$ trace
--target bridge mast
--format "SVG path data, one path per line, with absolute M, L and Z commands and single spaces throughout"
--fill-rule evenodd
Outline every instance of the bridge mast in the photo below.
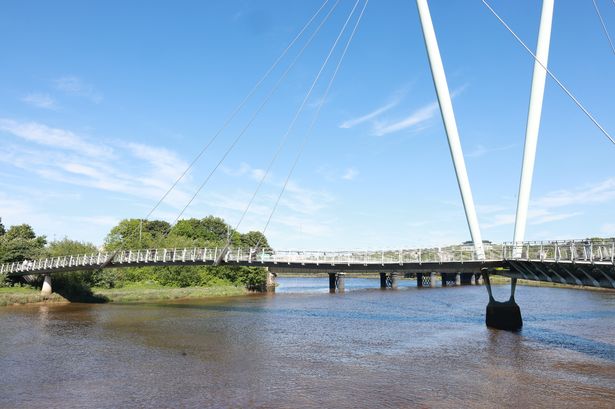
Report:
M 535 63 L 534 66 L 528 115 L 526 129 L 524 151 L 514 231 L 513 242 L 516 243 L 524 240 L 534 167 L 545 85 L 547 72 L 545 68 L 547 64 L 549 51 L 554 4 L 554 0 L 543 0 Z M 522 246 L 514 246 L 513 258 L 521 258 Z
M 452 158 L 468 224 L 476 253 L 476 257 L 480 260 L 485 259 L 483 245 L 474 203 L 457 127 L 450 94 L 429 9 L 427 0 L 416 0 L 432 75 L 445 128 Z

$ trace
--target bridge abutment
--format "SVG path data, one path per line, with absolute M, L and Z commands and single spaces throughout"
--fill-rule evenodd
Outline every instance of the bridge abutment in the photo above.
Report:
M 41 293 L 43 295 L 51 295 L 52 291 L 51 278 L 52 277 L 48 274 L 44 276 Z

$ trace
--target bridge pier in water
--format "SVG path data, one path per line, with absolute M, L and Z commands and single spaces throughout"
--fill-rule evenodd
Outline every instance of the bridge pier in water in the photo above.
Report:
M 51 280 L 51 276 L 48 274 L 46 274 L 43 281 L 41 293 L 43 295 L 51 295 L 52 291 Z
M 329 273 L 329 290 L 331 294 L 336 292 L 340 293 L 344 292 L 345 288 L 345 272 L 338 272 L 336 273 Z
M 265 287 L 266 292 L 275 292 L 276 284 L 276 280 L 277 274 L 272 272 L 267 268 L 266 269 L 266 289 Z
M 511 281 L 511 294 L 509 300 L 504 302 L 498 302 L 493 298 L 489 277 L 489 273 L 485 272 L 484 277 L 489 297 L 489 302 L 486 308 L 486 325 L 492 328 L 510 331 L 517 331 L 521 329 L 523 325 L 520 308 L 515 301 L 514 296 L 517 280 L 515 277 Z
M 393 289 L 397 289 L 398 287 L 398 274 L 397 272 L 393 272 L 389 273 L 381 272 L 380 275 L 380 288 L 383 289 L 389 288 Z

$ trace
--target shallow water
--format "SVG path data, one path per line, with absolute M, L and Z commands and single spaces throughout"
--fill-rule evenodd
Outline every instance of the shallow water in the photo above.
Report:
M 353 407 L 526 407 L 613 408 L 615 401 L 615 293 L 551 288 L 519 287 L 516 295 L 524 317 L 524 330 L 518 334 L 487 329 L 484 324 L 484 312 L 487 299 L 485 287 L 471 286 L 417 290 L 413 282 L 402 280 L 400 290 L 378 290 L 378 279 L 347 279 L 345 294 L 327 294 L 327 278 L 309 279 L 281 279 L 277 294 L 149 304 L 103 305 L 71 304 L 0 308 L 0 407 L 88 407 L 107 408 L 130 407 L 254 407 L 272 408 Z M 498 292 L 503 299 L 507 287 L 499 287 Z

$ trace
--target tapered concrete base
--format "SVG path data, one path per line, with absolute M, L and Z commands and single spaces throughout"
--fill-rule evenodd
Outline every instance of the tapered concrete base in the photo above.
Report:
M 41 294 L 44 295 L 50 295 L 52 292 L 51 280 L 51 276 L 49 275 L 45 275 L 42 287 Z
M 496 301 L 490 301 L 486 309 L 486 325 L 492 328 L 509 331 L 517 331 L 521 329 L 523 325 L 521 313 L 519 306 L 513 301 L 500 302 Z

